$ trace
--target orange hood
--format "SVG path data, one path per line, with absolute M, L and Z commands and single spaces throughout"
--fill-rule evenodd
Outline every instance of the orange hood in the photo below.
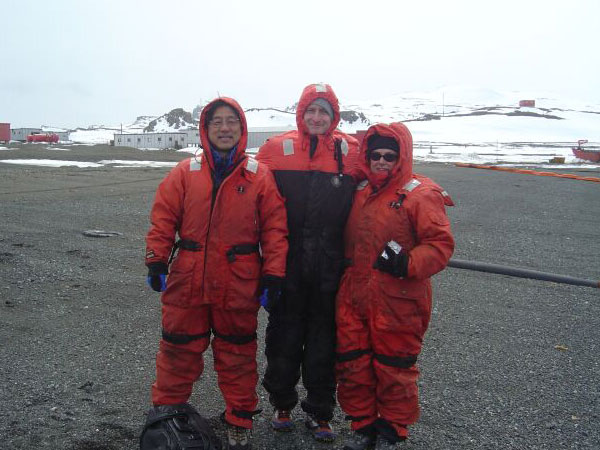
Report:
M 213 100 L 204 107 L 201 114 L 199 124 L 199 130 L 201 146 L 204 150 L 204 154 L 208 161 L 211 167 L 215 167 L 210 149 L 210 143 L 207 130 L 208 126 L 206 123 L 207 113 L 216 102 L 220 101 L 225 103 L 236 111 L 240 118 L 242 129 L 242 133 L 238 143 L 234 163 L 245 155 L 248 138 L 248 129 L 245 115 L 243 110 L 237 101 L 228 97 L 220 97 Z
M 312 84 L 305 87 L 301 95 L 297 108 L 296 117 L 297 127 L 300 133 L 304 135 L 308 135 L 308 130 L 304 122 L 303 117 L 308 106 L 316 99 L 320 97 L 328 101 L 332 107 L 334 114 L 334 116 L 330 127 L 325 134 L 330 135 L 336 128 L 340 120 L 339 102 L 337 97 L 329 84 Z
M 375 124 L 368 129 L 361 143 L 358 163 L 360 169 L 368 179 L 371 172 L 367 152 L 367 148 L 368 138 L 375 134 L 393 138 L 398 144 L 400 150 L 398 162 L 393 168 L 389 176 L 388 181 L 392 179 L 398 180 L 400 185 L 403 186 L 410 181 L 413 176 L 413 142 L 411 133 L 405 125 L 400 122 L 389 124 Z

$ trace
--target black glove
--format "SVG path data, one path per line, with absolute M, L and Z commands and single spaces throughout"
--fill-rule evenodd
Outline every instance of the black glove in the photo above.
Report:
M 163 262 L 154 262 L 147 265 L 148 269 L 147 283 L 154 291 L 159 292 L 163 292 L 166 288 L 166 276 L 168 273 L 168 266 Z
M 378 270 L 388 273 L 395 277 L 402 278 L 406 277 L 408 270 L 409 255 L 401 246 L 394 241 L 389 241 L 386 245 L 381 253 L 376 260 L 373 267 Z
M 261 282 L 261 294 L 259 298 L 261 306 L 263 306 L 268 313 L 270 313 L 272 309 L 277 303 L 280 299 L 284 283 L 284 278 L 271 275 L 265 275 Z

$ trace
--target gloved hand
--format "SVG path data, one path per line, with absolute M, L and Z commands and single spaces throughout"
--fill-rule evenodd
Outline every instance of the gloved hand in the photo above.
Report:
M 386 245 L 381 253 L 376 260 L 373 267 L 378 270 L 388 273 L 395 277 L 402 278 L 406 277 L 408 270 L 409 255 L 399 244 L 394 241 L 389 241 Z
M 261 294 L 259 298 L 261 306 L 263 306 L 266 311 L 270 313 L 275 304 L 278 302 L 282 292 L 284 282 L 284 278 L 271 275 L 265 275 L 261 282 Z
M 166 263 L 160 262 L 156 262 L 148 264 L 148 268 L 147 283 L 154 291 L 159 292 L 163 292 L 166 288 L 166 277 L 168 273 L 168 267 Z

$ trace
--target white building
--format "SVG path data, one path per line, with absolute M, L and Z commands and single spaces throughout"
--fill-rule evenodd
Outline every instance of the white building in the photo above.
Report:
M 261 146 L 270 137 L 278 135 L 288 131 L 295 130 L 295 128 L 291 127 L 253 127 L 248 129 L 248 141 L 247 148 L 257 148 Z
M 183 148 L 188 146 L 188 134 L 185 132 L 171 132 L 167 133 L 150 133 L 128 134 L 114 134 L 114 146 L 124 146 L 138 148 L 154 148 L 163 149 L 172 148 L 176 149 Z
M 17 141 L 26 142 L 27 138 L 27 136 L 33 133 L 42 133 L 42 129 L 40 128 L 11 128 L 11 140 Z

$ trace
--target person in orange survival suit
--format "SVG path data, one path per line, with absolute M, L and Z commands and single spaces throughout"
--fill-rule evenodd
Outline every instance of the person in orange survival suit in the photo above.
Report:
M 266 336 L 267 367 L 263 382 L 275 411 L 271 424 L 275 431 L 289 431 L 295 426 L 290 414 L 298 401 L 296 386 L 301 375 L 307 395 L 300 405 L 307 415 L 305 423 L 318 441 L 332 441 L 336 436 L 330 424 L 335 404 L 335 297 L 343 269 L 343 231 L 351 206 L 355 184 L 351 174 L 354 169 L 358 155 L 358 142 L 352 137 L 337 130 L 340 114 L 338 99 L 328 84 L 312 84 L 304 88 L 299 101 L 296 114 L 297 129 L 269 139 L 260 149 L 256 158 L 269 166 L 286 201 L 290 246 L 288 257 L 285 286 L 280 300 L 270 312 Z
M 158 188 L 151 213 L 151 227 L 147 235 L 146 264 L 149 270 L 148 281 L 152 288 L 162 292 L 162 335 L 156 360 L 156 380 L 152 387 L 153 405 L 175 405 L 187 402 L 195 381 L 203 372 L 203 354 L 211 341 L 218 382 L 226 407 L 224 418 L 228 425 L 228 448 L 238 450 L 250 448 L 250 430 L 258 401 L 256 391 L 257 380 L 256 341 L 259 284 L 268 289 L 270 302 L 276 301 L 285 273 L 288 244 L 285 205 L 268 167 L 245 155 L 248 133 L 244 112 L 235 100 L 221 96 L 205 106 L 200 117 L 199 127 L 203 152 L 200 156 L 183 160 L 167 175 Z M 179 249 L 166 279 L 169 258 L 174 246 Z M 176 233 L 180 239 L 175 243 Z
M 369 128 L 362 142 L 359 164 L 367 179 L 358 184 L 353 205 L 345 231 L 345 252 L 348 263 L 337 298 L 337 352 L 338 402 L 352 422 L 353 435 L 343 448 L 347 450 L 361 450 L 376 445 L 377 449 L 395 448 L 397 442 L 408 438 L 407 426 L 417 421 L 419 413 L 417 380 L 419 372 L 416 363 L 430 319 L 432 299 L 430 277 L 445 268 L 454 250 L 454 242 L 445 208 L 454 204 L 447 193 L 431 180 L 412 171 L 412 137 L 407 127 L 399 122 L 390 125 L 378 124 Z

